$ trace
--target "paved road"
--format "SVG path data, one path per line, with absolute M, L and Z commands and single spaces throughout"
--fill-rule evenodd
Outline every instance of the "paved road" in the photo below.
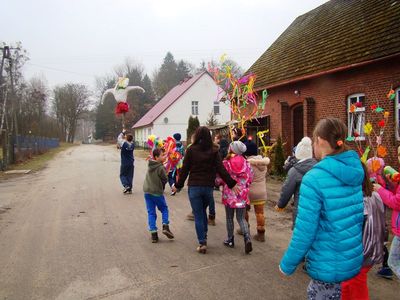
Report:
M 276 268 L 290 237 L 290 214 L 279 215 L 267 206 L 267 242 L 262 244 L 255 242 L 252 255 L 245 255 L 240 238 L 235 249 L 224 248 L 222 244 L 225 234 L 223 205 L 217 201 L 217 226 L 209 229 L 209 254 L 201 255 L 195 251 L 196 243 L 193 223 L 184 219 L 189 210 L 186 190 L 174 197 L 168 197 L 171 220 L 171 229 L 177 237 L 172 242 L 162 236 L 159 244 L 151 244 L 146 225 L 146 212 L 141 188 L 147 164 L 143 159 L 136 159 L 134 190 L 133 195 L 123 195 L 118 180 L 119 154 L 114 147 L 89 145 L 82 145 L 63 152 L 44 170 L 38 173 L 0 182 L 0 299 L 304 299 L 308 276 L 301 271 L 289 278 L 282 277 Z M 372 299 L 395 299 L 398 295 L 398 281 L 386 281 L 372 277 L 371 288 Z M 271 197 L 277 197 L 271 184 Z M 251 215 L 251 224 L 254 229 L 255 218 Z

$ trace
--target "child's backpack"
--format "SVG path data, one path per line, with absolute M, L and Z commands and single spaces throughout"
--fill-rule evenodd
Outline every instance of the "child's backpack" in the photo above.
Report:
M 384 205 L 378 193 L 377 192 L 373 192 L 371 197 L 364 197 L 364 216 L 365 216 L 363 232 L 364 260 L 363 265 L 368 266 L 381 263 L 383 260 L 383 253 L 385 230 L 385 214 Z

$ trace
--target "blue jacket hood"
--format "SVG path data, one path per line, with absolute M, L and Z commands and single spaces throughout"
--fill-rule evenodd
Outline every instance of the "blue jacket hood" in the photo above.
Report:
M 361 162 L 356 152 L 352 150 L 346 151 L 336 155 L 331 155 L 327 156 L 318 163 L 315 167 L 322 169 L 331 174 L 346 185 L 355 186 L 361 185 L 363 181 L 364 177 L 364 171 L 362 167 Z

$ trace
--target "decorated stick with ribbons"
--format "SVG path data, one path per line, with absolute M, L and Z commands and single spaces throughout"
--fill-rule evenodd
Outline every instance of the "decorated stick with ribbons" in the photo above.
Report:
M 247 74 L 237 79 L 235 75 L 232 71 L 233 67 L 226 63 L 227 59 L 227 55 L 225 54 L 220 57 L 220 67 L 216 67 L 209 64 L 208 70 L 213 76 L 215 82 L 222 88 L 221 92 L 225 93 L 224 99 L 228 102 L 234 119 L 238 121 L 239 127 L 242 131 L 242 136 L 246 135 L 245 128 L 245 123 L 249 120 L 259 117 L 265 108 L 268 95 L 268 93 L 265 89 L 261 94 L 261 102 L 260 97 L 255 91 L 254 88 L 256 78 L 255 74 Z M 231 138 L 233 129 L 231 125 L 230 130 Z

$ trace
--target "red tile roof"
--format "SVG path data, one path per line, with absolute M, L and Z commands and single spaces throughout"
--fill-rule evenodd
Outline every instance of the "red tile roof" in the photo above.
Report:
M 360 63 L 400 54 L 400 0 L 332 0 L 297 18 L 250 68 L 247 72 L 254 72 L 257 76 L 255 88 L 260 89 L 286 82 L 300 79 L 307 76 L 348 66 L 360 64 Z
M 152 123 L 168 108 L 176 101 L 196 82 L 205 74 L 209 75 L 208 71 L 203 71 L 186 81 L 174 87 L 147 112 L 137 123 L 132 126 L 132 128 L 138 128 L 146 126 Z

